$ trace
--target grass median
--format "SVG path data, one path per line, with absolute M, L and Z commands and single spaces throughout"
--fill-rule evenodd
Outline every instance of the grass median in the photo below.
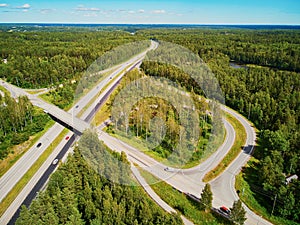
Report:
M 42 154 L 38 159 L 18 182 L 2 201 L 0 204 L 0 216 L 4 215 L 3 214 L 10 205 L 15 199 L 22 190 L 34 175 L 46 160 L 53 151 L 58 144 L 63 140 L 64 136 L 68 133 L 68 129 L 64 129 L 59 135 L 52 143 Z
M 245 129 L 241 123 L 235 118 L 231 115 L 227 113 L 226 114 L 226 118 L 228 121 L 233 127 L 236 133 L 234 143 L 232 147 L 226 155 L 222 160 L 214 169 L 210 171 L 204 176 L 203 181 L 204 182 L 208 182 L 215 178 L 223 172 L 229 165 L 240 153 L 242 149 L 242 146 L 245 144 L 247 136 Z

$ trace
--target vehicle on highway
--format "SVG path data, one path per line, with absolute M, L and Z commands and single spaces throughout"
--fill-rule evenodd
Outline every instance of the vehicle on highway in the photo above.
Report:
M 36 147 L 38 148 L 42 145 L 41 141 L 40 143 L 38 143 Z
M 172 172 L 175 171 L 173 168 L 166 167 L 165 169 L 164 167 L 164 171 Z
M 59 159 L 53 159 L 55 160 L 51 163 L 54 165 L 57 164 L 58 160 Z
M 66 135 L 65 140 L 69 140 L 69 138 L 71 137 L 67 136 Z
M 230 214 L 230 210 L 226 207 L 225 206 L 221 206 L 220 209 L 220 211 L 228 215 Z
M 75 108 L 78 108 L 79 106 L 80 105 L 76 105 Z

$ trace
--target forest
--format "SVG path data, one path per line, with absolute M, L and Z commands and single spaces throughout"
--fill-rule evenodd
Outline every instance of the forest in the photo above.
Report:
M 61 108 L 69 108 L 73 103 L 76 89 L 79 92 L 79 86 L 85 87 L 95 82 L 94 77 L 78 83 L 89 65 L 106 52 L 120 45 L 127 43 L 141 40 L 141 38 L 131 35 L 127 32 L 106 30 L 101 32 L 89 32 L 88 29 L 74 29 L 70 31 L 53 28 L 53 29 L 42 31 L 34 31 L 25 33 L 21 32 L 12 33 L 4 32 L 0 32 L 0 44 L 1 48 L 0 55 L 0 78 L 20 87 L 33 89 L 42 87 L 53 88 L 46 94 L 46 99 Z M 39 110 L 35 109 L 25 97 L 15 100 L 6 95 L 4 96 L 0 95 L 0 116 L 1 120 L 0 129 L 0 159 L 4 158 L 8 153 L 11 146 L 19 144 L 27 140 L 32 135 L 44 129 L 49 117 Z M 139 47 L 130 50 L 130 48 L 121 55 L 111 54 L 101 58 L 107 60 L 100 65 L 108 66 L 111 63 L 116 63 L 122 61 L 127 56 L 126 53 L 135 54 L 145 47 L 146 42 L 141 42 Z M 63 88 L 58 87 L 62 84 Z
M 0 128 L 0 160 L 6 157 L 9 152 L 10 147 L 24 142 L 28 140 L 30 136 L 44 129 L 45 125 L 49 121 L 49 117 L 42 112 L 43 111 L 33 107 L 27 96 L 22 96 L 15 99 L 11 97 L 6 93 L 4 91 L 2 96 L 0 92 L 0 121 L 1 119 Z
M 201 57 L 217 78 L 224 95 L 226 104 L 239 112 L 252 121 L 259 130 L 257 144 L 254 154 L 257 164 L 251 174 L 253 180 L 247 180 L 260 204 L 265 206 L 270 214 L 274 198 L 262 195 L 254 190 L 262 190 L 270 196 L 276 196 L 278 201 L 274 210 L 274 215 L 295 221 L 300 222 L 299 180 L 294 180 L 287 184 L 284 182 L 287 176 L 297 174 L 300 178 L 300 124 L 299 120 L 300 108 L 300 31 L 285 29 L 234 29 L 224 28 L 220 29 L 171 27 L 167 28 L 155 29 L 151 28 L 138 30 L 134 35 L 124 31 L 66 31 L 22 32 L 0 32 L 1 58 L 7 59 L 7 63 L 1 60 L 0 65 L 0 78 L 24 88 L 55 87 L 61 83 L 65 84 L 61 90 L 57 89 L 53 92 L 56 100 L 72 96 L 70 92 L 75 91 L 70 83 L 70 79 L 76 79 L 95 60 L 102 54 L 116 46 L 133 41 L 153 39 L 171 42 L 185 47 Z M 23 131 L 31 122 L 31 113 L 22 114 L 23 118 L 12 117 L 13 126 L 9 125 L 9 120 L 1 125 L 3 135 Z M 174 73 L 179 84 L 188 88 L 193 87 L 193 79 L 186 79 L 185 73 L 177 73 L 175 67 L 162 67 L 166 78 L 174 79 Z M 11 104 L 15 110 L 24 99 L 14 103 L 2 99 L 1 110 L 7 110 L 6 104 Z M 142 66 L 145 73 L 151 75 L 159 65 L 151 65 L 146 63 Z M 243 68 L 233 68 L 229 63 L 241 64 Z M 64 107 L 68 102 L 62 102 L 60 107 Z M 244 169 L 245 176 L 250 175 Z
M 258 145 L 253 156 L 259 160 L 251 175 L 253 178 L 249 185 L 256 194 L 259 202 L 266 207 L 271 215 L 272 205 L 275 195 L 280 202 L 275 206 L 274 214 L 281 217 L 300 222 L 300 203 L 299 192 L 300 184 L 299 180 L 294 180 L 288 184 L 285 183 L 285 178 L 296 173 L 300 178 L 300 125 L 299 121 L 300 109 L 300 78 L 299 67 L 300 41 L 299 30 L 245 30 L 233 29 L 215 30 L 211 29 L 187 30 L 152 30 L 139 31 L 139 33 L 149 37 L 174 43 L 184 46 L 200 56 L 208 65 L 217 78 L 225 97 L 226 104 L 239 112 L 252 121 L 259 130 Z M 245 66 L 237 69 L 230 66 L 231 61 Z M 269 194 L 265 197 L 256 192 L 257 188 Z
M 51 87 L 65 82 L 70 83 L 71 79 L 75 79 L 82 76 L 82 72 L 86 70 L 90 64 L 104 53 L 120 45 L 130 42 L 141 40 L 139 37 L 131 35 L 129 33 L 121 31 L 83 32 L 41 32 L 15 33 L 1 32 L 0 39 L 0 44 L 1 48 L 0 57 L 7 60 L 6 64 L 1 59 L 0 67 L 0 78 L 5 79 L 9 82 L 23 88 L 30 88 Z
M 130 167 L 125 154 L 112 153 L 103 143 L 99 141 L 96 133 L 88 131 L 80 139 L 78 147 L 73 154 L 68 157 L 68 162 L 61 165 L 59 168 L 51 177 L 46 191 L 39 193 L 39 197 L 33 201 L 29 209 L 23 206 L 20 216 L 16 222 L 17 225 L 38 224 L 52 225 L 61 224 L 78 225 L 89 224 L 93 225 L 104 224 L 175 224 L 182 224 L 181 218 L 177 215 L 167 213 L 157 205 L 144 191 L 140 186 L 132 185 L 130 186 L 120 184 L 121 179 L 127 178 L 132 184 L 136 183 L 130 175 Z M 93 164 L 85 158 L 92 159 L 98 162 Z M 109 178 L 115 177 L 114 182 Z M 102 157 L 106 158 L 103 162 Z

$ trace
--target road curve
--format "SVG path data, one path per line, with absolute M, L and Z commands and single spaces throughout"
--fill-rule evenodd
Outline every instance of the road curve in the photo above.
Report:
M 175 209 L 174 209 L 165 202 L 157 195 L 146 181 L 141 175 L 137 168 L 133 166 L 131 166 L 131 170 L 133 174 L 140 184 L 151 198 L 162 208 L 169 213 L 177 213 Z M 193 223 L 189 220 L 185 218 L 185 217 L 181 215 L 182 220 L 185 225 L 192 225 Z
M 235 189 L 235 176 L 240 172 L 242 168 L 247 162 L 250 158 L 256 144 L 256 134 L 255 130 L 247 120 L 243 116 L 231 109 L 225 106 L 222 106 L 222 110 L 232 115 L 242 124 L 246 131 L 247 136 L 245 144 L 243 149 L 236 159 L 228 166 L 222 174 L 210 182 L 214 198 L 213 199 L 213 206 L 217 208 L 223 205 L 231 207 L 234 201 L 239 199 Z M 251 225 L 258 224 L 262 224 L 269 225 L 273 223 L 271 223 L 252 212 L 247 206 L 243 204 L 246 211 L 246 215 L 247 219 L 244 223 Z

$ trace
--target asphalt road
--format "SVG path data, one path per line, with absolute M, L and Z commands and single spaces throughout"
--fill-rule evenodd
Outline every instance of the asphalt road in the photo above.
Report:
M 223 205 L 228 208 L 232 206 L 234 201 L 239 199 L 235 189 L 235 176 L 240 172 L 242 168 L 247 162 L 250 158 L 254 148 L 256 144 L 256 134 L 254 129 L 248 121 L 242 116 L 233 110 L 227 107 L 222 106 L 222 109 L 227 112 L 234 116 L 244 127 L 246 131 L 247 135 L 246 142 L 243 149 L 239 155 L 227 168 L 222 174 L 210 182 L 214 198 L 213 201 L 213 207 L 219 207 Z M 254 213 L 247 207 L 243 205 L 247 213 L 247 220 L 244 224 L 263 224 L 268 225 L 272 224 Z
M 174 209 L 161 199 L 152 189 L 141 175 L 136 167 L 132 166 L 131 165 L 131 170 L 133 174 L 140 184 L 152 199 L 162 208 L 166 211 L 170 213 L 177 213 L 175 209 Z M 185 218 L 185 217 L 181 215 L 182 220 L 185 225 L 192 225 L 193 223 L 189 220 Z
M 37 154 L 36 147 L 33 147 L 24 154 L 9 170 L 0 179 L 0 193 L 2 197 L 1 200 L 5 197 L 14 186 L 28 170 L 44 151 L 54 140 L 64 128 L 60 125 L 56 123 L 46 134 L 41 137 L 38 143 L 42 143 Z M 22 203 L 26 204 L 32 201 L 34 197 L 34 192 L 36 193 L 37 188 L 42 186 L 42 184 L 48 179 L 53 164 L 51 164 L 56 157 L 60 157 L 58 154 L 65 151 L 64 147 L 67 143 L 63 140 L 42 166 L 32 178 L 6 211 L 0 219 L 0 224 L 7 224 L 18 209 Z M 81 109 L 85 107 L 89 100 L 96 96 L 103 87 L 121 71 L 133 63 L 136 65 L 145 55 L 146 51 L 145 52 L 138 55 L 123 64 L 113 73 L 108 78 L 103 80 L 99 85 L 95 87 L 86 95 L 77 102 L 76 106 L 69 110 L 73 115 L 77 115 Z M 43 104 L 48 104 L 36 98 L 36 96 L 29 94 L 22 89 L 9 84 L 1 80 L 0 84 L 10 91 L 12 97 L 17 97 L 21 95 L 27 95 L 35 103 L 39 106 L 43 106 Z M 153 49 L 157 47 L 157 43 L 151 41 L 151 46 L 147 51 Z M 71 116 L 73 123 L 75 117 L 75 123 L 85 122 L 81 120 L 76 121 L 76 116 Z M 69 115 L 65 112 L 61 114 L 69 118 Z M 55 106 L 51 106 L 46 110 L 52 110 Z M 65 118 L 60 118 L 58 113 L 58 117 L 64 122 Z M 36 183 L 40 180 L 39 184 Z
M 61 146 L 56 147 L 58 148 L 53 152 L 53 155 L 57 154 L 54 158 L 59 160 L 58 163 L 54 164 L 51 158 L 50 161 L 50 165 L 47 159 L 43 166 L 46 169 L 44 173 L 40 172 L 36 173 L 33 178 L 33 183 L 35 183 L 34 187 L 32 188 L 30 192 L 24 200 L 23 199 L 22 205 L 29 207 L 33 199 L 35 199 L 39 192 L 43 187 L 49 178 L 51 174 L 55 171 L 60 162 L 70 147 L 74 142 L 76 137 L 75 135 L 72 135 L 65 145 L 64 145 L 61 150 Z M 9 211 L 11 207 L 11 209 L 13 214 L 13 217 L 9 220 L 8 224 L 11 225 L 15 224 L 16 221 L 19 216 L 21 208 L 22 207 L 14 204 L 14 203 L 10 206 Z M 17 206 L 18 207 L 17 211 L 15 211 L 15 210 Z M 14 211 L 16 212 L 14 213 L 13 212 Z
M 157 162 L 153 159 L 119 140 L 114 138 L 103 132 L 99 132 L 99 137 L 112 149 L 119 151 L 125 151 L 127 154 L 130 161 L 134 162 L 161 179 L 164 180 L 171 185 L 182 192 L 187 192 L 199 197 L 204 185 L 201 180 L 205 173 L 207 172 L 217 164 L 217 161 L 221 159 L 231 147 L 235 137 L 231 126 L 225 122 L 225 126 L 227 133 L 226 139 L 224 143 L 215 154 L 210 157 L 203 163 L 195 168 L 183 170 L 175 170 L 172 172 L 165 171 L 165 166 Z M 245 119 L 241 116 L 228 108 L 223 108 L 239 120 L 245 128 L 247 133 L 247 140 L 245 145 L 246 147 L 232 164 L 227 169 L 223 174 L 211 182 L 214 198 L 213 205 L 217 208 L 223 205 L 231 206 L 234 200 L 238 198 L 234 188 L 234 178 L 241 168 L 248 160 L 255 144 L 255 133 L 253 129 Z M 247 219 L 246 224 L 270 224 L 259 217 L 246 208 L 247 210 Z M 78 107 L 72 111 L 74 112 L 78 112 L 84 107 L 79 101 Z M 84 116 L 89 116 L 92 111 L 88 110 Z M 85 99 L 92 99 L 91 95 L 87 95 Z M 95 104 L 91 109 L 95 108 Z M 96 102 L 99 103 L 98 98 Z
M 166 166 L 160 163 L 138 150 L 100 130 L 99 131 L 99 139 L 103 141 L 110 148 L 119 152 L 124 151 L 127 155 L 129 160 L 135 163 L 152 174 L 171 185 L 178 190 L 184 193 L 189 193 L 199 197 L 205 184 L 201 181 L 204 175 L 218 164 L 219 162 L 231 148 L 235 138 L 235 132 L 232 127 L 228 122 L 225 122 L 226 138 L 222 146 L 216 152 L 200 165 L 190 169 L 172 169 L 172 172 L 165 171 Z M 216 209 L 223 205 L 231 207 L 234 201 L 238 199 L 238 196 L 234 187 L 235 179 L 235 175 L 237 175 L 242 167 L 249 159 L 255 145 L 256 135 L 254 130 L 246 119 L 239 114 L 229 108 L 223 107 L 223 110 L 229 113 L 239 120 L 245 128 L 247 136 L 245 147 L 240 154 L 221 175 L 211 182 L 212 190 L 214 198 L 213 205 Z M 247 212 L 247 220 L 244 224 L 272 224 L 255 214 L 244 205 Z

